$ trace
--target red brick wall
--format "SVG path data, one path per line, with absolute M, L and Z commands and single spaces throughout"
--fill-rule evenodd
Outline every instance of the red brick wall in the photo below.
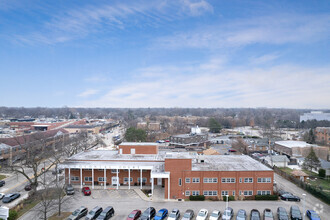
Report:
M 156 145 L 138 145 L 134 146 L 130 145 L 119 145 L 119 149 L 122 149 L 122 154 L 131 154 L 131 149 L 135 149 L 135 154 L 158 154 L 158 146 Z

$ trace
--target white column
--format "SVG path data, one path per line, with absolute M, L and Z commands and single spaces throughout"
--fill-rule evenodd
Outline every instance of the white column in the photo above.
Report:
M 170 198 L 170 176 L 168 179 L 168 201 Z
M 129 175 L 128 177 L 129 181 L 128 179 L 129 186 L 129 190 L 130 188 L 130 169 L 128 169 L 128 175 Z
M 104 189 L 106 189 L 106 168 L 104 168 Z
M 153 197 L 154 185 L 154 178 L 151 178 L 151 193 Z
M 118 191 L 119 188 L 119 181 L 118 172 L 118 168 L 117 171 L 116 176 L 117 182 L 116 187 Z
M 142 189 L 142 181 L 143 183 L 142 174 L 142 168 L 140 171 L 140 189 Z
M 92 167 L 92 189 L 94 189 L 94 169 Z
M 71 184 L 71 178 L 70 171 L 70 167 L 68 171 L 69 180 L 69 184 Z
M 81 185 L 80 183 L 82 189 L 82 168 L 80 168 L 80 181 Z

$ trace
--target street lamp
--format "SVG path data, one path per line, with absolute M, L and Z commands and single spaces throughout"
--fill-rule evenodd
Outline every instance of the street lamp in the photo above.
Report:
M 303 220 L 305 220 L 305 216 L 306 212 L 305 207 L 306 198 L 306 194 L 304 193 L 302 194 L 304 198 L 303 199 Z
M 226 205 L 226 211 L 228 208 L 228 199 L 229 195 L 227 193 L 226 198 L 227 196 L 226 200 L 227 198 Z

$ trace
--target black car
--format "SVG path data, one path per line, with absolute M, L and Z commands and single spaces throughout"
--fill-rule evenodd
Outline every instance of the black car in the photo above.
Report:
M 65 188 L 66 194 L 69 195 L 73 195 L 75 192 L 73 186 L 70 184 L 68 184 Z
M 286 194 L 291 194 L 292 196 L 292 193 L 282 190 L 279 190 L 278 193 L 279 196 Z
M 194 215 L 194 211 L 190 209 L 186 210 L 186 211 L 183 216 L 182 220 L 189 220 L 193 219 Z
M 15 200 L 16 199 L 20 197 L 20 194 L 18 193 L 11 193 L 13 194 L 9 194 L 5 195 L 3 199 L 2 198 L 3 203 L 8 203 Z
M 140 220 L 149 220 L 153 219 L 156 213 L 156 211 L 154 207 L 150 207 L 146 209 L 143 213 L 140 218 Z
M 278 220 L 289 220 L 289 217 L 285 208 L 282 207 L 278 207 L 277 212 Z
M 299 203 L 300 199 L 300 198 L 291 194 L 284 194 L 279 197 L 283 200 L 290 201 L 298 201 Z
M 103 210 L 102 207 L 97 206 L 93 208 L 87 215 L 85 219 L 86 220 L 94 220 L 101 214 Z
M 3 180 L 1 180 L 0 183 L 0 187 L 1 187 L 5 185 L 5 181 Z
M 88 209 L 86 207 L 82 206 L 80 208 L 75 210 L 67 219 L 68 220 L 76 220 L 80 219 L 85 216 L 87 215 L 88 211 Z
M 298 206 L 291 206 L 290 209 L 290 214 L 291 220 L 302 220 L 302 215 Z
M 114 214 L 115 212 L 113 207 L 112 206 L 108 206 L 108 207 L 104 209 L 101 213 L 96 219 L 97 220 L 107 220 L 111 218 Z
M 252 209 L 250 215 L 250 220 L 260 220 L 261 219 L 260 216 L 260 212 L 258 210 L 254 209 Z

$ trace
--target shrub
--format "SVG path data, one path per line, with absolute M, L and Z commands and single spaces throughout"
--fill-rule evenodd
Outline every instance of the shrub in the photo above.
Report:
M 235 197 L 233 196 L 229 196 L 228 199 L 228 201 L 235 201 Z M 223 201 L 227 201 L 227 197 L 225 196 L 222 197 Z
M 8 220 L 13 220 L 17 219 L 18 215 L 17 211 L 13 210 L 9 210 L 9 215 Z
M 255 195 L 255 200 L 278 200 L 278 195 Z
M 326 175 L 326 170 L 324 169 L 319 169 L 318 174 L 319 176 L 324 178 Z
M 190 195 L 192 196 L 189 196 L 189 199 L 192 201 L 204 201 L 205 200 L 205 196 L 204 195 L 200 195 L 194 196 Z

